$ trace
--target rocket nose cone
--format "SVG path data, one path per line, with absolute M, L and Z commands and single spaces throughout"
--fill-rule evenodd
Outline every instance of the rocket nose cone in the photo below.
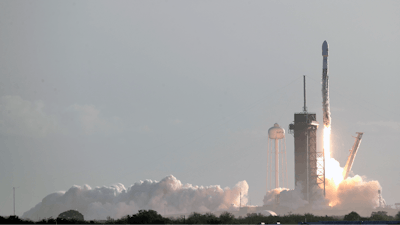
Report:
M 329 46 L 326 40 L 323 42 L 322 49 L 322 55 L 324 56 L 328 56 L 328 50 Z

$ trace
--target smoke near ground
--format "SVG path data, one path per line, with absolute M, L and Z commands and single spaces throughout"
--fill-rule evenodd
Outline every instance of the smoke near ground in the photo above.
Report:
M 364 209 L 371 209 L 376 207 L 379 205 L 378 190 L 382 190 L 378 181 L 367 181 L 362 177 L 358 175 L 352 176 L 336 185 L 333 179 L 326 179 L 326 197 L 323 196 L 323 189 L 313 190 L 315 194 L 313 200 L 310 205 L 311 209 L 323 209 L 327 210 L 331 209 L 336 210 L 345 210 L 349 209 L 353 210 Z M 300 190 L 303 188 L 299 185 L 293 190 L 282 188 L 275 189 L 268 191 L 264 198 L 264 205 L 273 205 L 276 200 L 276 196 L 279 195 L 279 206 L 287 207 L 294 211 L 302 207 L 305 207 L 308 203 Z
M 267 193 L 264 197 L 264 205 L 271 205 L 275 204 L 278 194 L 279 196 L 279 201 L 281 206 L 289 207 L 290 209 L 295 210 L 306 205 L 308 202 L 304 200 L 304 196 L 299 188 L 292 190 L 284 188 L 279 188 L 268 191 Z
M 131 215 L 136 213 L 141 209 L 152 209 L 157 211 L 162 214 L 170 214 L 200 212 L 205 212 L 234 209 L 240 204 L 240 192 L 242 204 L 246 204 L 249 186 L 246 181 L 238 182 L 232 189 L 227 187 L 223 189 L 218 185 L 208 186 L 194 186 L 191 184 L 183 184 L 171 174 L 160 181 L 147 180 L 138 182 L 128 188 L 121 184 L 92 188 L 88 185 L 79 186 L 75 185 L 66 192 L 62 191 L 50 194 L 34 207 L 28 211 L 24 213 L 22 217 L 34 220 L 51 217 L 55 218 L 62 212 L 72 209 L 77 210 L 83 214 L 86 220 L 99 219 L 106 219 L 108 215 L 113 218 L 119 218 L 126 215 Z
M 327 181 L 326 189 L 326 193 L 327 199 L 329 199 L 331 203 L 330 203 L 334 208 L 343 209 L 356 209 L 373 208 L 379 206 L 378 195 L 378 190 L 381 190 L 381 187 L 378 181 L 365 181 L 361 176 L 357 175 L 343 181 L 337 186 L 330 180 Z

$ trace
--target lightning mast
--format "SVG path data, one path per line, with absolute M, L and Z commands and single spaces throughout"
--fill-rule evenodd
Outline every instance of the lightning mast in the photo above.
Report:
M 13 187 L 13 207 L 14 211 L 13 209 L 14 213 L 14 217 L 15 215 L 15 187 Z
M 19 187 L 13 187 L 13 205 L 14 217 L 16 215 L 15 212 L 15 189 Z

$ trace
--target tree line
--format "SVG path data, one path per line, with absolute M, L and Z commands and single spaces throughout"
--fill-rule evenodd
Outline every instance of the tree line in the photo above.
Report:
M 295 214 L 291 214 L 283 216 L 265 216 L 261 214 L 254 213 L 248 214 L 244 217 L 235 218 L 233 214 L 225 212 L 218 216 L 211 213 L 199 214 L 201 213 L 193 213 L 186 218 L 185 216 L 173 218 L 164 217 L 154 210 L 141 210 L 137 213 L 132 215 L 127 215 L 119 219 L 113 219 L 109 217 L 105 220 L 85 220 L 82 214 L 75 210 L 70 210 L 60 214 L 57 218 L 52 218 L 52 217 L 38 221 L 33 221 L 28 219 L 24 219 L 14 216 L 4 217 L 0 216 L 0 223 L 3 224 L 258 224 L 262 223 L 269 224 L 275 224 L 279 222 L 282 224 L 296 224 L 306 222 L 341 221 L 400 221 L 400 211 L 394 216 L 390 216 L 384 211 L 373 212 L 370 217 L 362 217 L 356 212 L 352 212 L 344 216 L 343 220 L 336 217 L 328 216 L 316 216 L 312 214 L 307 214 L 301 215 Z

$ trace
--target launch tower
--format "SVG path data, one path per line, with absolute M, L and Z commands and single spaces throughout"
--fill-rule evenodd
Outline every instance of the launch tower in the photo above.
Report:
M 316 113 L 308 113 L 306 105 L 306 99 L 305 76 L 303 77 L 304 85 L 304 105 L 303 112 L 294 114 L 294 123 L 289 125 L 289 132 L 294 135 L 294 147 L 295 169 L 295 188 L 301 188 L 304 199 L 310 202 L 313 198 L 314 192 L 318 186 L 322 187 L 324 183 L 324 158 L 323 151 L 318 153 L 316 143 L 316 132 L 319 124 L 316 120 Z

